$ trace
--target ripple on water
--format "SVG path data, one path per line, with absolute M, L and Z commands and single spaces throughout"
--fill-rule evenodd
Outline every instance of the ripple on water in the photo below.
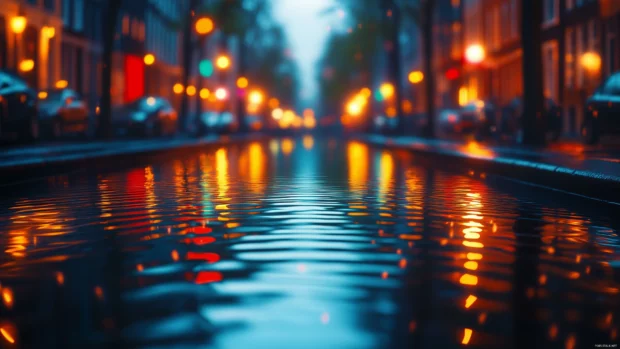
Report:
M 50 342 L 62 347 L 103 347 L 120 338 L 131 347 L 212 347 L 374 348 L 419 346 L 424 339 L 435 347 L 578 347 L 585 343 L 617 342 L 618 331 L 620 242 L 617 217 L 607 216 L 574 200 L 515 184 L 488 185 L 486 181 L 424 167 L 408 154 L 377 149 L 355 142 L 313 141 L 288 138 L 206 150 L 177 158 L 154 159 L 150 165 L 97 175 L 59 176 L 32 188 L 20 188 L 15 197 L 0 201 L 0 240 L 3 250 L 0 272 L 2 303 L 1 341 L 28 347 L 50 347 Z

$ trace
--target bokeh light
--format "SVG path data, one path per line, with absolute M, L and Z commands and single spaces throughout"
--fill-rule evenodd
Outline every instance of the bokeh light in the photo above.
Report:
M 208 17 L 204 17 L 199 19 L 198 19 L 195 24 L 195 28 L 197 33 L 201 35 L 205 35 L 209 33 L 214 29 L 214 25 L 213 21 L 209 18 Z
M 199 71 L 202 76 L 206 77 L 210 77 L 213 75 L 214 71 L 213 63 L 209 60 L 207 59 L 203 59 L 199 64 Z

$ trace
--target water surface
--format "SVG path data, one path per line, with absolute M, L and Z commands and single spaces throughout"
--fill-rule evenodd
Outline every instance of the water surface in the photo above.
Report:
M 207 149 L 178 158 L 162 157 L 146 164 L 101 174 L 86 173 L 51 177 L 18 188 L 4 187 L 0 207 L 0 280 L 2 291 L 0 342 L 13 347 L 60 348 L 108 347 L 241 348 L 577 348 L 618 342 L 620 290 L 617 265 L 620 258 L 617 216 L 609 209 L 538 188 L 492 180 L 482 173 L 457 174 L 434 170 L 406 153 L 373 148 L 364 144 L 304 136 Z

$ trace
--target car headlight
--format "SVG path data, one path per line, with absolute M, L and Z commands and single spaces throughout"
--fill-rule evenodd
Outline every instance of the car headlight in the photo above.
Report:
M 147 119 L 147 113 L 143 112 L 135 112 L 131 114 L 132 121 L 141 122 Z

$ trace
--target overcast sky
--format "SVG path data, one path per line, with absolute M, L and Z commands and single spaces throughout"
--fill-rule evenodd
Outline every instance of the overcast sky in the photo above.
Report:
M 328 34 L 327 26 L 331 23 L 326 16 L 321 16 L 319 12 L 333 5 L 333 0 L 273 0 L 275 14 L 286 29 L 291 48 L 299 66 L 302 76 L 302 99 L 307 100 L 316 96 L 317 88 L 315 66 L 323 51 L 324 44 Z

